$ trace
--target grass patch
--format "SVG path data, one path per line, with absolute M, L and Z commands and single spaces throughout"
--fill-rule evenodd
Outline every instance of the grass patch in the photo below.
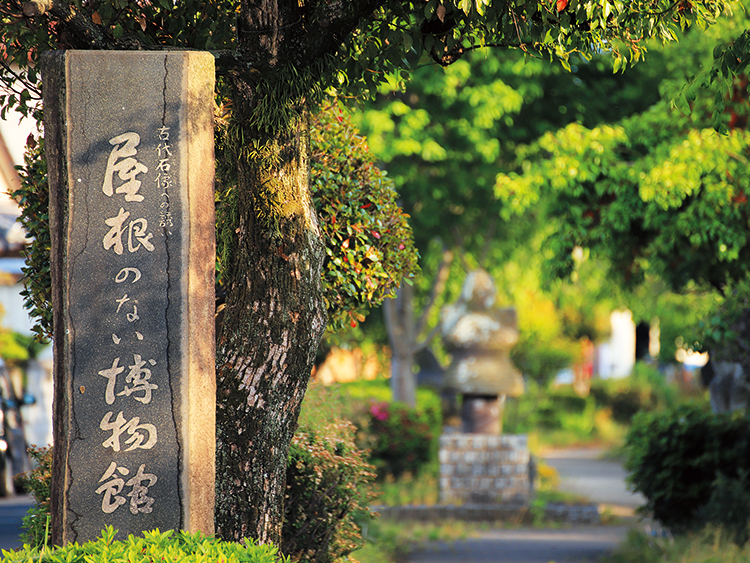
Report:
M 745 563 L 750 560 L 750 544 L 746 544 L 742 549 L 733 543 L 731 534 L 720 528 L 708 528 L 698 533 L 675 537 L 655 537 L 640 531 L 631 531 L 626 540 L 613 554 L 606 559 L 607 563 Z
M 426 505 L 430 506 L 438 504 L 439 490 L 439 463 L 434 459 L 417 475 L 407 473 L 396 479 L 389 475 L 382 480 L 373 484 L 373 491 L 376 495 L 374 503 L 378 505 L 391 506 L 405 506 Z

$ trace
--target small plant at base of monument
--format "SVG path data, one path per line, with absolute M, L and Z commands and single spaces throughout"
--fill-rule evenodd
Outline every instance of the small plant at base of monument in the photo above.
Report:
M 26 563 L 30 561 L 43 561 L 47 563 L 70 563 L 74 562 L 107 563 L 131 563 L 135 561 L 152 562 L 156 561 L 175 562 L 204 561 L 218 562 L 223 561 L 243 561 L 257 563 L 289 563 L 289 559 L 279 553 L 278 548 L 270 544 L 259 545 L 250 540 L 245 540 L 241 543 L 227 542 L 200 534 L 192 534 L 182 531 L 171 531 L 161 532 L 157 530 L 144 532 L 143 537 L 128 536 L 126 540 L 118 541 L 114 539 L 117 532 L 111 527 L 106 527 L 99 538 L 82 544 L 75 543 L 54 549 L 45 547 L 41 549 L 25 545 L 23 549 L 16 551 L 3 551 L 0 563 Z
M 31 446 L 28 450 L 29 455 L 36 467 L 32 470 L 15 477 L 18 485 L 34 497 L 35 503 L 28 511 L 23 520 L 21 539 L 23 543 L 34 548 L 41 548 L 47 544 L 49 539 L 50 497 L 52 457 L 52 447 L 43 447 Z
M 370 485 L 375 476 L 373 468 L 366 463 L 366 452 L 357 449 L 353 440 L 355 429 L 351 423 L 341 421 L 335 424 L 320 428 L 301 428 L 295 435 L 290 446 L 289 461 L 287 468 L 287 487 L 281 549 L 294 561 L 324 563 L 332 563 L 345 557 L 363 545 L 362 529 L 374 518 L 368 507 L 371 500 Z

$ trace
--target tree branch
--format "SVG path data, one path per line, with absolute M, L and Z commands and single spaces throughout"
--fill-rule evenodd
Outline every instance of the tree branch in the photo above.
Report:
M 414 350 L 414 353 L 417 354 L 428 347 L 431 342 L 434 338 L 439 332 L 442 327 L 439 322 L 421 342 L 416 343 Z
M 65 0 L 29 0 L 23 4 L 22 11 L 28 17 L 35 17 L 47 14 L 60 21 L 61 33 L 69 47 L 79 49 L 94 49 L 109 50 L 123 48 L 127 46 L 107 36 L 102 28 L 79 12 Z
M 52 0 L 30 0 L 23 4 L 22 10 L 25 16 L 30 17 L 35 17 L 43 14 L 50 10 L 53 6 Z

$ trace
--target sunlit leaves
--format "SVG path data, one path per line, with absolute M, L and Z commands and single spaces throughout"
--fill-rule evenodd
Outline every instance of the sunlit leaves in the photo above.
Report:
M 721 286 L 743 274 L 750 254 L 749 209 L 745 190 L 750 180 L 750 133 L 739 128 L 724 136 L 683 119 L 665 104 L 660 104 L 651 111 L 623 122 L 617 128 L 601 127 L 591 130 L 574 125 L 544 137 L 528 151 L 521 173 L 498 175 L 497 192 L 507 202 L 509 210 L 521 211 L 546 192 L 556 199 L 555 213 L 564 219 L 565 227 L 553 236 L 572 247 L 577 245 L 594 248 L 610 257 L 626 278 L 647 264 L 678 288 L 695 279 Z M 558 256 L 561 266 L 568 261 L 567 256 Z
M 392 181 L 374 165 L 374 157 L 369 153 L 365 139 L 354 129 L 347 114 L 335 104 L 316 116 L 312 130 L 311 188 L 326 246 L 326 258 L 323 275 L 324 297 L 329 313 L 329 323 L 335 327 L 364 320 L 364 316 L 369 308 L 377 305 L 397 288 L 403 277 L 410 278 L 417 273 L 417 257 L 406 215 L 398 207 Z

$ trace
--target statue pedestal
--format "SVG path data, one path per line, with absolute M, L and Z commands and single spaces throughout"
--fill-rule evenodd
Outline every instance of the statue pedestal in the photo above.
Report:
M 486 504 L 513 501 L 526 502 L 530 495 L 529 465 L 530 459 L 526 435 L 500 435 L 456 433 L 443 435 L 440 439 L 440 503 L 453 504 L 480 503 Z
M 505 395 L 498 396 L 472 395 L 463 395 L 461 414 L 462 428 L 462 432 L 469 434 L 483 434 L 500 435 L 501 431 L 501 415 L 505 400 Z

